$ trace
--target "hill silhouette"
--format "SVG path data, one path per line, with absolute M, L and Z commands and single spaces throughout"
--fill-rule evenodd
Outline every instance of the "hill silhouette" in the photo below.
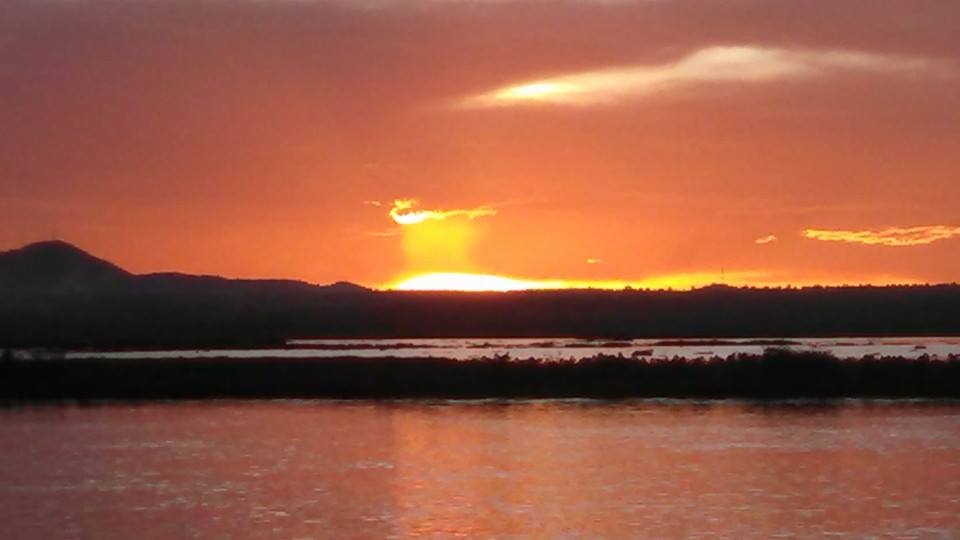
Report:
M 270 279 L 266 280 L 230 279 L 217 276 L 187 274 L 171 272 L 165 273 L 133 274 L 108 261 L 98 258 L 71 244 L 61 241 L 48 241 L 31 244 L 21 248 L 0 253 L 0 290 L 8 293 L 25 292 L 32 294 L 56 294 L 74 292 L 105 292 L 116 291 L 150 293 L 228 294 L 254 290 L 271 291 L 275 294 L 314 292 L 361 292 L 370 290 L 358 285 L 342 282 L 327 286 L 319 286 L 296 280 Z
M 33 244 L 17 249 L 0 253 L 0 290 L 12 288 L 60 292 L 65 291 L 79 291 L 114 287 L 124 283 L 131 278 L 131 274 L 111 263 L 95 257 L 72 245 L 61 241 L 47 241 Z
M 293 338 L 312 337 L 685 337 L 755 337 L 909 335 L 960 335 L 960 285 L 868 287 L 815 287 L 800 289 L 762 289 L 716 286 L 690 291 L 613 291 L 589 290 L 529 291 L 490 294 L 375 291 L 344 282 L 323 286 L 290 280 L 247 280 L 171 273 L 136 275 L 63 242 L 43 242 L 0 254 L 0 347 L 202 347 L 276 345 Z

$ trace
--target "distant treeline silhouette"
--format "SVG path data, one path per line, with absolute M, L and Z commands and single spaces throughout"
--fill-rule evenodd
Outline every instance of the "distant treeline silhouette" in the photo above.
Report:
M 81 348 L 198 347 L 276 345 L 297 337 L 586 337 L 629 338 L 736 337 L 807 337 L 960 335 L 960 286 L 835 288 L 791 290 L 712 288 L 685 292 L 645 291 L 537 291 L 500 294 L 365 292 L 336 293 L 311 289 L 276 291 L 269 285 L 237 285 L 236 290 L 198 287 L 151 289 L 56 295 L 7 295 L 0 304 L 0 346 Z
M 47 242 L 0 254 L 0 347 L 112 348 L 250 346 L 279 344 L 297 337 L 603 337 L 609 338 L 898 336 L 960 335 L 960 289 L 959 285 L 763 289 L 714 286 L 691 291 L 597 290 L 533 291 L 485 294 L 374 291 L 346 283 L 323 286 L 283 280 L 233 280 L 216 277 L 173 274 L 134 275 L 62 242 Z
M 649 360 L 604 355 L 577 361 L 514 360 L 502 357 L 465 361 L 432 358 L 240 359 L 172 360 L 140 359 L 69 359 L 19 360 L 8 354 L 0 364 L 0 401 L 11 403 L 50 400 L 140 400 L 228 398 L 329 398 L 352 399 L 426 398 L 617 398 L 640 397 L 779 399 L 806 398 L 960 398 L 960 357 L 941 359 L 866 358 L 845 361 L 824 353 L 770 349 L 762 355 L 737 354 L 726 358 Z

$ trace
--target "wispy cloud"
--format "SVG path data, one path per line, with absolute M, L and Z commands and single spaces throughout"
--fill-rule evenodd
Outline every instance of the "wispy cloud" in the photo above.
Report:
M 768 235 L 756 239 L 754 243 L 761 245 L 769 244 L 777 241 L 778 240 L 777 236 L 773 235 Z
M 470 209 L 436 210 L 430 210 L 416 209 L 418 202 L 413 199 L 399 199 L 394 201 L 393 206 L 389 213 L 390 217 L 397 223 L 401 225 L 413 225 L 429 220 L 442 220 L 453 217 L 460 216 L 473 219 L 479 217 L 497 215 L 497 210 L 487 207 L 481 207 Z
M 400 231 L 396 230 L 392 230 L 388 231 L 374 231 L 366 233 L 370 236 L 378 237 L 383 238 L 387 238 L 400 236 Z
M 904 247 L 930 244 L 938 241 L 951 239 L 960 235 L 960 226 L 932 225 L 906 228 L 893 227 L 880 230 L 863 230 L 859 231 L 841 230 L 807 229 L 803 231 L 803 236 L 809 239 L 896 247 Z
M 714 46 L 701 49 L 673 63 L 658 65 L 627 66 L 573 73 L 545 79 L 528 81 L 500 88 L 462 100 L 460 105 L 467 108 L 498 107 L 539 104 L 568 105 L 594 105 L 647 96 L 673 88 L 701 83 L 757 83 L 790 78 L 812 77 L 834 71 L 853 71 L 892 74 L 923 73 L 952 71 L 952 65 L 942 61 L 908 56 L 878 54 L 847 50 L 800 50 L 744 45 L 740 46 Z

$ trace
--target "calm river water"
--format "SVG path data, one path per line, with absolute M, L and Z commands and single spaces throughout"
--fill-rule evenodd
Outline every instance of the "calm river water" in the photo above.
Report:
M 705 339 L 648 339 L 616 340 L 561 338 L 525 338 L 383 339 L 310 339 L 292 340 L 283 348 L 119 351 L 73 351 L 66 353 L 69 358 L 288 358 L 364 357 L 369 358 L 396 357 L 434 357 L 466 360 L 503 355 L 518 359 L 532 358 L 557 360 L 586 358 L 601 354 L 655 358 L 727 356 L 740 353 L 761 354 L 767 347 L 776 346 L 794 349 L 827 352 L 841 358 L 860 358 L 867 355 L 915 358 L 922 356 L 941 358 L 960 354 L 960 337 L 875 337 L 869 338 Z
M 0 410 L 0 438 L 4 453 L 0 473 L 0 536 L 13 539 L 74 538 L 532 538 L 947 538 L 960 537 L 960 403 L 842 402 L 829 405 L 756 405 L 740 402 L 592 401 L 442 402 L 383 402 L 277 401 L 17 408 Z

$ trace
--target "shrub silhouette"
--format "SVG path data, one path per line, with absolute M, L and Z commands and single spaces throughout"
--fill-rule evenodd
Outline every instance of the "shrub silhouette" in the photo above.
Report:
M 14 360 L 7 363 L 0 381 L 0 400 L 11 402 L 38 400 L 257 398 L 547 398 L 582 397 L 608 399 L 638 397 L 786 399 L 799 398 L 882 397 L 960 398 L 960 357 L 907 359 L 898 357 L 843 360 L 824 353 L 770 349 L 761 355 L 736 354 L 728 357 L 652 359 L 602 355 L 576 361 L 514 360 L 502 356 L 468 361 L 432 358 L 356 358 L 292 359 L 288 358 L 175 360 L 139 359 L 82 359 Z

